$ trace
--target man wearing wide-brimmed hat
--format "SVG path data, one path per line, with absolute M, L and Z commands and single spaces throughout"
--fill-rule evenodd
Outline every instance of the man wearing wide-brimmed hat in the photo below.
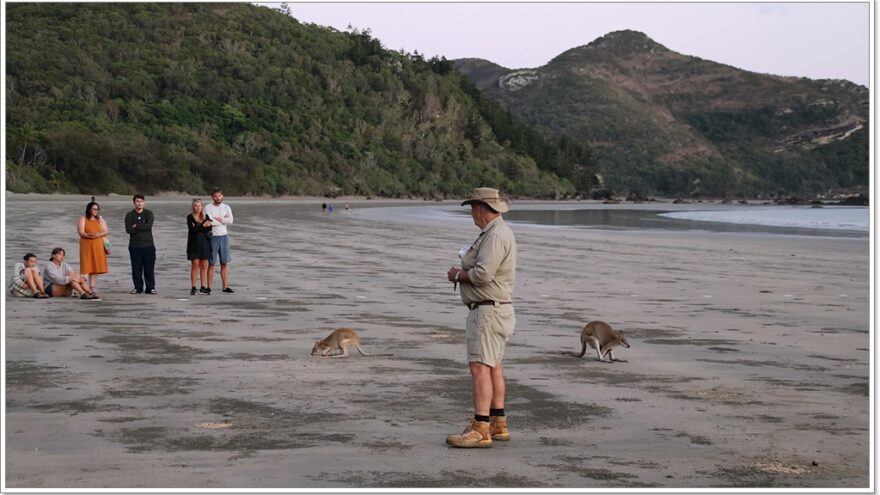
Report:
M 460 286 L 462 302 L 469 308 L 466 330 L 468 361 L 473 383 L 475 417 L 461 435 L 448 435 L 446 443 L 455 447 L 492 447 L 492 440 L 509 440 L 509 435 L 504 411 L 505 387 L 501 361 L 509 338 L 513 333 L 516 321 L 512 301 L 516 267 L 517 246 L 513 233 L 500 215 L 509 211 L 510 201 L 501 197 L 498 190 L 484 187 L 475 189 L 473 195 L 461 205 L 470 205 L 473 222 L 483 230 L 474 243 L 460 253 L 462 267 L 452 267 L 447 273 L 448 280 Z

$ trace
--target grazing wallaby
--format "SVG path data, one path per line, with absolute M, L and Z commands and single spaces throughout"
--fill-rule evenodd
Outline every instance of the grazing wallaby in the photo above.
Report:
M 390 356 L 394 354 L 373 354 L 369 355 L 364 352 L 360 345 L 360 339 L 354 330 L 350 328 L 338 328 L 332 332 L 329 336 L 322 340 L 316 342 L 311 352 L 312 356 L 318 355 L 336 357 L 348 357 L 348 351 L 351 347 L 355 347 L 360 354 L 364 356 Z
M 619 346 L 629 348 L 630 346 L 623 332 L 613 330 L 611 326 L 604 322 L 598 320 L 589 322 L 583 329 L 580 337 L 582 345 L 581 353 L 578 355 L 571 353 L 570 354 L 577 357 L 583 357 L 586 351 L 588 345 L 597 352 L 598 359 L 603 362 L 628 362 L 625 360 L 613 358 L 613 348 Z M 606 354 L 609 359 L 605 359 Z

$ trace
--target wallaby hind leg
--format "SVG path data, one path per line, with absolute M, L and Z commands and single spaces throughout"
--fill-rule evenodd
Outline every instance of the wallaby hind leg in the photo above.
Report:
M 613 354 L 613 350 L 609 350 L 607 354 L 610 359 L 610 362 L 629 362 L 626 360 L 622 359 L 618 359 L 614 358 Z
M 606 362 L 612 363 L 613 362 L 628 362 L 627 360 L 614 358 L 613 353 L 613 349 L 609 349 L 605 354 L 608 358 Z
M 605 362 L 604 356 L 598 338 L 594 337 L 591 337 L 591 339 L 595 347 L 594 347 L 597 353 L 598 359 L 601 361 Z

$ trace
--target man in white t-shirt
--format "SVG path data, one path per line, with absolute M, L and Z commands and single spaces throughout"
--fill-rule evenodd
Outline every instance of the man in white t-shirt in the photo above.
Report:
M 228 285 L 228 263 L 232 260 L 227 229 L 227 225 L 234 223 L 232 210 L 227 204 L 223 203 L 223 192 L 218 188 L 212 192 L 213 203 L 204 206 L 204 213 L 208 215 L 212 222 L 212 237 L 211 241 L 212 253 L 208 268 L 207 285 L 203 292 L 210 294 L 214 275 L 214 267 L 219 257 L 221 279 L 223 287 L 222 292 L 230 294 L 235 292 Z

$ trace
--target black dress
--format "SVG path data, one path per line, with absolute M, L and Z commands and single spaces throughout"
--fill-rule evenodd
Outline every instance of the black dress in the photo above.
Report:
M 212 227 L 203 227 L 195 218 L 192 214 L 187 215 L 188 237 L 186 251 L 188 260 L 210 260 L 212 253 L 210 235 Z M 205 215 L 206 220 L 210 220 L 209 216 Z

